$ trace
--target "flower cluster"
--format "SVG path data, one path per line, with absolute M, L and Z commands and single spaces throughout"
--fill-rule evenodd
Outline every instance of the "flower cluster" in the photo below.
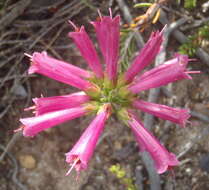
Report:
M 162 173 L 173 166 L 177 166 L 179 162 L 174 154 L 169 152 L 143 125 L 134 112 L 134 108 L 180 125 L 184 128 L 190 115 L 188 109 L 173 108 L 163 105 L 147 102 L 138 98 L 137 93 L 148 89 L 159 87 L 178 80 L 185 79 L 191 79 L 190 73 L 196 73 L 187 71 L 186 67 L 189 60 L 186 55 L 176 54 L 174 58 L 148 71 L 141 74 L 140 72 L 154 60 L 160 49 L 163 39 L 163 30 L 152 33 L 148 41 L 133 61 L 133 62 L 126 72 L 119 72 L 118 62 L 119 54 L 119 40 L 120 34 L 119 32 L 120 16 L 113 17 L 111 13 L 110 16 L 100 16 L 100 19 L 90 23 L 94 26 L 102 55 L 104 64 L 102 64 L 94 46 L 83 26 L 78 27 L 70 21 L 75 31 L 68 34 L 74 41 L 82 56 L 92 71 L 88 71 L 66 62 L 48 56 L 46 52 L 39 53 L 35 52 L 32 56 L 27 54 L 30 57 L 31 63 L 28 73 L 38 73 L 48 77 L 80 89 L 82 91 L 75 93 L 61 96 L 34 98 L 33 101 L 35 105 L 25 110 L 34 109 L 35 116 L 21 119 L 23 134 L 25 136 L 33 137 L 42 131 L 55 126 L 61 123 L 89 114 L 96 114 L 95 118 L 86 129 L 78 141 L 70 151 L 66 155 L 66 162 L 71 165 L 68 175 L 74 167 L 78 173 L 86 169 L 89 161 L 93 153 L 100 135 L 104 129 L 105 123 L 111 114 L 115 114 L 131 128 L 142 152 L 143 151 L 148 151 L 153 160 L 158 173 Z

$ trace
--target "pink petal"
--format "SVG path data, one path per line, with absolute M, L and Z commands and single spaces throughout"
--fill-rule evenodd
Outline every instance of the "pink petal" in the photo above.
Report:
M 42 98 L 34 98 L 33 101 L 35 104 L 35 110 L 36 116 L 44 114 L 48 112 L 59 111 L 57 110 L 67 109 L 79 106 L 82 104 L 86 103 L 90 98 L 83 92 L 77 92 L 79 93 L 75 93 L 63 96 L 44 97 Z
M 88 72 L 85 71 L 75 66 L 54 59 L 47 56 L 46 52 L 41 52 L 43 53 L 34 52 L 32 58 L 31 57 L 32 64 L 29 69 L 29 74 L 36 73 L 38 73 L 54 79 L 59 81 L 73 86 L 80 89 L 84 90 L 89 88 L 93 85 L 87 81 L 86 81 L 78 76 L 83 76 L 87 77 L 89 76 Z
M 132 81 L 137 74 L 144 68 L 150 64 L 155 58 L 159 51 L 163 40 L 163 30 L 160 32 L 153 32 L 150 37 L 148 41 L 145 45 L 140 51 L 138 55 L 134 60 L 132 64 L 129 68 L 125 74 L 125 79 L 128 83 Z
M 66 162 L 70 163 L 72 164 L 76 162 L 75 167 L 78 173 L 79 172 L 86 169 L 89 161 L 92 156 L 98 140 L 100 135 L 103 130 L 105 122 L 108 118 L 110 113 L 109 109 L 109 105 L 105 105 L 103 109 L 103 110 L 100 111 L 96 117 L 91 123 L 86 130 L 85 130 L 80 138 L 77 142 L 72 149 L 72 150 L 67 153 L 66 154 Z M 66 174 L 69 174 L 72 168 L 71 168 L 69 172 Z
M 40 52 L 35 52 L 31 58 L 32 59 L 31 61 L 38 64 L 44 64 L 54 69 L 65 69 L 66 72 L 72 73 L 77 75 L 81 77 L 87 78 L 91 77 L 90 73 L 87 71 L 69 63 L 56 59 L 50 56 L 48 56 L 46 52 L 38 53 Z M 32 65 L 29 69 L 29 74 L 35 73 L 37 69 L 32 63 Z
M 152 103 L 141 100 L 135 100 L 133 103 L 133 105 L 134 107 L 143 111 L 149 113 L 165 120 L 169 120 L 170 121 L 178 124 L 182 127 L 186 127 L 185 126 L 188 121 L 187 121 L 189 118 L 190 117 L 189 110 L 185 109 L 174 108 L 164 105 Z
M 159 143 L 159 142 L 143 125 L 140 121 L 137 121 L 136 117 L 133 115 L 131 115 L 131 118 L 132 119 L 128 120 L 129 126 L 130 125 L 133 132 L 139 145 L 143 145 L 143 148 L 147 150 L 154 161 L 155 166 L 158 173 L 161 174 L 165 172 L 169 169 L 174 166 L 176 166 L 180 163 L 179 162 L 174 154 L 167 151 L 165 147 Z
M 80 107 L 73 108 L 61 110 L 44 114 L 39 116 L 27 118 L 20 119 L 21 122 L 24 126 L 23 131 L 23 135 L 25 136 L 29 136 L 33 137 L 34 136 L 40 132 L 44 130 L 55 126 L 59 124 L 68 121 L 66 120 L 71 120 L 79 117 L 86 114 L 88 111 L 84 106 L 80 106 Z
M 156 88 L 165 85 L 169 84 L 168 83 L 183 79 L 191 79 L 191 76 L 188 75 L 189 72 L 186 70 L 186 66 L 188 62 L 188 59 L 185 59 L 185 56 L 181 55 L 183 56 L 178 56 L 178 57 L 166 62 L 163 64 L 151 70 L 146 72 L 140 76 L 129 86 L 129 90 L 134 93 L 137 93 L 141 91 L 150 89 L 151 88 Z M 182 62 L 185 61 L 187 62 Z
M 182 69 L 185 70 L 186 70 L 187 65 L 189 60 L 187 55 L 175 54 L 175 58 L 169 60 L 165 62 L 165 63 L 158 66 L 144 73 L 140 76 L 136 78 L 134 82 L 145 80 L 147 80 L 149 78 L 153 76 L 159 75 L 159 72 L 164 72 L 164 70 L 168 69 L 172 66 L 178 65 L 177 66 L 179 67 L 180 65 Z
M 82 27 L 74 32 L 70 32 L 69 35 L 74 41 L 78 49 L 80 50 L 81 54 L 83 57 L 87 62 L 89 66 L 94 72 L 98 78 L 104 77 L 103 76 L 103 74 L 102 67 L 99 60 L 98 56 L 93 44 L 85 30 L 83 26 Z
M 119 36 L 120 38 L 119 30 L 120 18 L 121 17 L 117 16 L 114 18 L 108 16 L 104 16 L 100 18 L 100 21 L 98 21 L 92 22 L 93 26 L 95 27 L 97 38 L 99 42 L 99 45 L 105 61 L 106 65 L 107 65 L 106 69 L 108 78 L 111 80 L 115 80 L 117 76 L 117 66 L 119 51 Z

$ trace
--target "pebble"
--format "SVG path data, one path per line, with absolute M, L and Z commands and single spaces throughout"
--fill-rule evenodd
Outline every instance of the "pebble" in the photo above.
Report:
M 208 172 L 209 174 L 209 153 L 208 153 L 204 155 L 202 155 L 200 162 L 200 166 L 202 170 Z
M 36 162 L 35 158 L 31 155 L 23 155 L 19 156 L 19 161 L 21 166 L 27 169 L 34 169 L 36 166 Z

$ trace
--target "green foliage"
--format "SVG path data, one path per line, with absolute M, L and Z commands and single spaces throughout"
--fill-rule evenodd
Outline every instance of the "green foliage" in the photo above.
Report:
M 125 170 L 121 168 L 119 164 L 115 164 L 117 165 L 112 165 L 109 169 L 110 172 L 116 175 L 116 177 L 120 179 L 125 177 L 126 173 L 125 175 Z
M 121 68 L 121 72 L 124 72 L 129 67 L 131 60 L 132 59 L 134 54 L 137 50 L 136 39 L 135 41 L 134 35 L 134 31 L 132 30 L 126 29 L 121 31 L 120 42 L 120 55 L 121 55 L 120 59 L 121 65 L 120 63 Z
M 209 23 L 206 24 L 206 25 L 200 28 L 199 28 L 198 32 L 198 36 L 200 36 L 200 37 L 205 39 L 208 40 L 209 40 Z
M 115 175 L 121 182 L 121 183 L 125 185 L 127 190 L 137 190 L 133 182 L 133 179 L 126 177 L 126 171 L 122 168 L 121 167 L 119 164 L 115 164 L 117 165 L 112 165 L 109 169 L 109 171 Z
M 184 0 L 184 8 L 188 9 L 192 9 L 196 7 L 197 5 L 197 0 Z M 180 4 L 182 0 L 176 0 L 177 4 Z
M 0 0 L 0 10 L 3 9 L 5 4 L 6 0 Z
M 198 0 L 184 0 L 184 8 L 188 9 L 192 9 L 196 7 L 197 1 Z
M 195 54 L 198 47 L 200 47 L 204 39 L 205 40 L 209 40 L 209 25 L 207 24 L 204 26 L 199 28 L 197 32 L 193 35 L 188 37 L 188 41 L 180 46 L 179 49 L 179 51 L 180 53 L 190 55 L 188 56 L 193 57 Z
M 179 47 L 179 52 L 182 54 L 186 54 L 190 56 L 191 57 L 193 57 L 195 54 L 198 47 L 198 46 L 195 42 L 194 44 L 195 37 L 193 36 L 189 36 L 188 39 L 189 39 L 188 42 L 187 42 L 183 44 Z
M 152 3 L 138 3 L 134 5 L 134 9 L 135 8 L 148 7 L 152 5 Z

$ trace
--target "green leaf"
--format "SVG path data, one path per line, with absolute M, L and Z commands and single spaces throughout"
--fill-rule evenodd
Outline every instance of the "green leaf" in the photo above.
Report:
M 188 9 L 192 9 L 196 7 L 197 1 L 198 0 L 185 0 L 184 3 L 184 8 Z
M 138 3 L 134 5 L 134 8 L 149 7 L 153 4 L 151 3 Z

